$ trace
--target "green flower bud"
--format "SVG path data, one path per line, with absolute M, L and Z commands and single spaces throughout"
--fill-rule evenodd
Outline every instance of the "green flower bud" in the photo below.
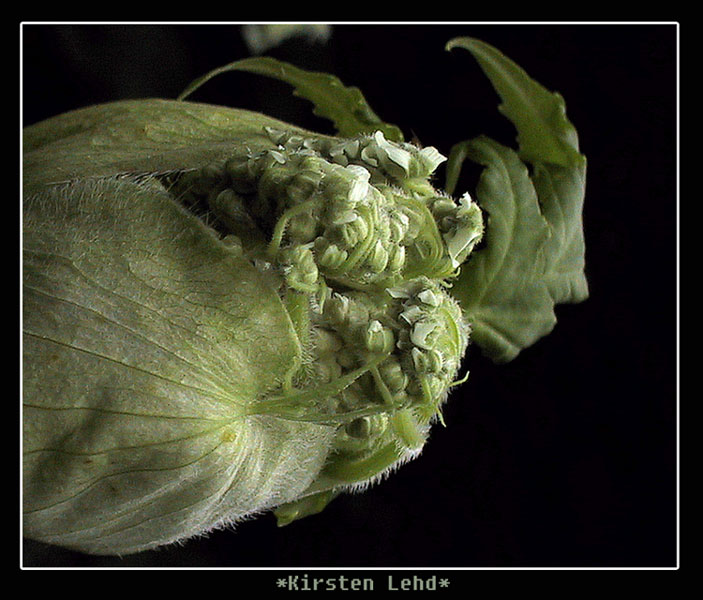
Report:
M 366 349 L 374 353 L 387 353 L 392 351 L 395 343 L 394 337 L 392 331 L 384 327 L 379 321 L 375 320 L 369 323 L 366 328 L 364 341 Z
M 319 273 L 313 254 L 309 247 L 301 245 L 283 249 L 279 255 L 279 261 L 285 268 L 286 280 L 288 285 L 292 288 L 300 291 L 309 292 L 316 291 Z
M 388 256 L 387 269 L 392 273 L 400 273 L 405 263 L 405 247 L 400 245 L 391 245 L 388 251 Z
M 346 296 L 335 292 L 329 300 L 325 304 L 324 313 L 331 323 L 338 325 L 344 322 L 349 318 L 350 310 L 350 299 Z
M 313 194 L 317 192 L 323 178 L 323 174 L 316 170 L 309 169 L 305 170 L 303 166 L 303 170 L 299 171 L 293 176 L 288 184 L 286 191 L 291 204 L 295 204 L 303 202 L 309 199 Z
M 336 245 L 330 242 L 325 238 L 318 238 L 315 242 L 315 248 L 318 263 L 322 268 L 335 270 L 342 267 L 348 256 L 347 251 L 341 249 Z
M 389 253 L 384 247 L 381 241 L 377 241 L 367 259 L 367 264 L 370 270 L 376 273 L 382 273 L 388 264 L 389 258 Z
M 379 369 L 379 371 L 388 388 L 392 393 L 397 394 L 404 391 L 408 383 L 409 377 L 403 370 L 399 361 L 390 359 L 383 362 Z
M 305 212 L 294 216 L 290 219 L 287 232 L 290 240 L 300 243 L 305 243 L 312 242 L 317 236 L 319 228 L 319 221 L 314 215 L 309 212 Z

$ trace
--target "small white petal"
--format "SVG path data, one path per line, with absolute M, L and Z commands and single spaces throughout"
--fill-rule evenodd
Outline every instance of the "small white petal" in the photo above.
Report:
M 435 293 L 430 290 L 424 290 L 418 294 L 419 300 L 425 304 L 436 307 L 440 304 L 440 300 Z
M 374 138 L 379 147 L 393 163 L 399 166 L 407 173 L 409 172 L 411 154 L 398 146 L 393 144 L 386 139 L 381 131 L 377 131 L 374 135 Z
M 349 172 L 357 179 L 367 182 L 370 180 L 370 172 L 364 167 L 360 165 L 348 165 L 345 169 Z
M 405 287 L 397 287 L 393 288 L 387 288 L 386 291 L 391 297 L 396 298 L 410 298 L 410 294 Z
M 403 319 L 410 324 L 414 323 L 424 316 L 424 311 L 418 306 L 415 305 L 408 308 L 398 316 Z
M 435 147 L 430 146 L 424 148 L 419 152 L 419 156 L 423 163 L 427 168 L 430 174 L 443 162 L 447 160 L 447 157 L 443 156 Z
M 333 220 L 333 224 L 337 225 L 341 225 L 351 223 L 357 220 L 359 217 L 356 213 L 351 210 L 348 210 L 343 213 L 337 217 Z
M 379 320 L 374 320 L 369 323 L 368 327 L 368 331 L 372 333 L 378 332 L 383 330 L 383 327 Z
M 285 164 L 286 163 L 286 159 L 284 155 L 272 149 L 269 153 L 276 161 L 277 162 L 281 164 Z
M 419 347 L 429 349 L 427 342 L 428 337 L 436 327 L 436 323 L 421 320 L 415 323 L 411 332 L 410 337 L 411 340 L 414 345 Z

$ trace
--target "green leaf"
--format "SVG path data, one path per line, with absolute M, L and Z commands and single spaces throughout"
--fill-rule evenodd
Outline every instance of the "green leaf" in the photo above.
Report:
M 462 144 L 462 151 L 468 158 L 486 167 L 477 186 L 478 204 L 488 213 L 485 247 L 473 254 L 451 291 L 460 302 L 472 327 L 472 338 L 495 362 L 503 362 L 513 359 L 521 350 L 552 329 L 556 321 L 553 311 L 553 302 L 543 278 L 545 245 L 549 235 L 549 226 L 540 211 L 535 190 L 526 168 L 514 151 L 488 138 L 482 137 Z
M 178 99 L 183 99 L 214 77 L 220 74 L 235 70 L 245 71 L 267 76 L 287 83 L 295 87 L 294 94 L 309 100 L 315 105 L 314 114 L 332 120 L 340 136 L 349 137 L 362 133 L 371 133 L 380 129 L 388 140 L 403 141 L 403 134 L 397 126 L 385 123 L 375 114 L 358 88 L 345 86 L 338 77 L 328 74 L 308 71 L 270 57 L 253 57 L 240 60 L 213 70 L 190 84 Z
M 467 158 L 486 167 L 477 187 L 478 204 L 489 213 L 485 247 L 472 255 L 463 267 L 453 291 L 473 325 L 473 338 L 486 354 L 498 362 L 510 361 L 521 351 L 551 331 L 556 322 L 554 308 L 557 303 L 579 302 L 589 297 L 585 273 L 585 247 L 582 218 L 585 189 L 586 159 L 579 153 L 576 130 L 566 118 L 564 101 L 559 94 L 549 92 L 525 73 L 521 68 L 490 45 L 470 38 L 457 38 L 447 43 L 447 49 L 459 47 L 469 50 L 478 61 L 503 101 L 499 109 L 517 127 L 519 148 L 516 152 L 485 137 L 454 145 L 447 162 L 447 190 L 452 194 L 457 185 L 462 165 Z M 530 171 L 522 161 L 530 162 Z
M 522 159 L 532 163 L 547 162 L 567 167 L 581 163 L 584 159 L 578 150 L 578 138 L 576 130 L 566 117 L 564 100 L 559 93 L 550 92 L 532 78 L 519 66 L 489 44 L 472 38 L 465 37 L 452 39 L 447 45 L 445 49 L 462 48 L 468 50 L 473 55 L 503 101 L 499 108 L 500 112 L 513 123 L 518 131 L 519 154 Z
M 551 164 L 537 164 L 533 170 L 532 179 L 543 214 L 550 227 L 550 236 L 546 243 L 544 251 L 545 266 L 542 277 L 548 287 L 554 303 L 577 303 L 587 299 L 589 294 L 585 271 L 585 242 L 582 221 L 582 217 L 585 189 L 585 162 L 570 169 Z

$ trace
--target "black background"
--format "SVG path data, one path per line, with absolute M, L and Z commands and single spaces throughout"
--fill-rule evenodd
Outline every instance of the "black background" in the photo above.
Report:
M 422 456 L 364 494 L 339 497 L 322 513 L 278 530 L 271 515 L 170 548 L 121 558 L 94 557 L 24 541 L 23 566 L 276 567 L 675 567 L 677 563 L 677 336 L 677 29 L 675 25 L 625 24 L 423 25 L 334 25 L 332 38 L 323 46 L 292 40 L 266 53 L 309 69 L 334 73 L 347 85 L 359 86 L 378 115 L 447 155 L 452 144 L 483 132 L 513 146 L 514 129 L 497 111 L 498 98 L 471 56 L 462 49 L 447 53 L 443 45 L 457 34 L 477 37 L 496 46 L 542 84 L 563 94 L 589 167 L 584 217 L 590 298 L 583 304 L 558 307 L 556 330 L 507 365 L 495 366 L 471 347 L 467 359 L 471 379 L 451 396 L 444 412 L 447 428 L 436 428 Z M 23 125 L 81 106 L 124 98 L 176 96 L 190 81 L 213 68 L 248 55 L 238 25 L 26 25 L 22 26 Z M 332 132 L 330 123 L 313 116 L 309 102 L 293 96 L 287 85 L 250 74 L 225 74 L 195 93 L 193 100 L 254 109 L 319 131 Z M 467 175 L 457 191 L 472 190 L 474 180 Z

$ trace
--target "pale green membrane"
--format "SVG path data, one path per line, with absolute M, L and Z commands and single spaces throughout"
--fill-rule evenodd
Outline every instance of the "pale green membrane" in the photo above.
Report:
M 308 487 L 320 469 L 329 448 L 332 429 L 316 424 L 286 422 L 274 417 L 246 416 L 248 406 L 275 388 L 292 366 L 300 348 L 282 303 L 254 267 L 229 252 L 197 219 L 186 213 L 155 185 L 139 186 L 127 180 L 107 179 L 54 190 L 24 203 L 24 434 L 24 535 L 92 553 L 126 554 L 185 538 L 291 500 Z

